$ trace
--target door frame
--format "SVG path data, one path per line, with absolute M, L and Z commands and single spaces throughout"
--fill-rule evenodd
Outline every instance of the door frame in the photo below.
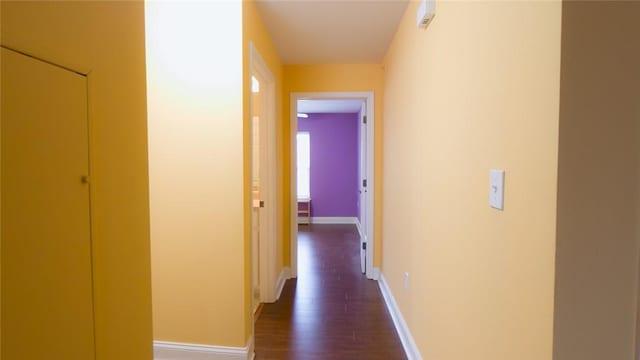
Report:
M 297 100 L 365 100 L 367 105 L 367 120 L 366 149 L 367 167 L 366 171 L 367 187 L 372 190 L 367 192 L 366 211 L 367 220 L 366 229 L 363 230 L 368 240 L 366 256 L 366 278 L 378 280 L 377 271 L 373 266 L 373 257 L 375 245 L 374 237 L 375 221 L 374 215 L 375 203 L 374 191 L 375 187 L 374 167 L 375 161 L 374 126 L 375 122 L 374 101 L 374 91 L 364 92 L 291 92 L 290 97 L 290 183 L 291 208 L 290 221 L 290 269 L 292 277 L 297 277 L 297 239 L 298 235 L 297 212 L 297 195 L 296 156 L 297 112 Z
M 250 41 L 249 49 L 250 76 L 256 74 L 265 82 L 260 84 L 265 93 L 261 95 L 261 105 L 263 109 L 261 113 L 260 126 L 266 126 L 266 139 L 267 162 L 264 174 L 261 174 L 261 182 L 265 182 L 267 186 L 261 187 L 261 198 L 265 203 L 264 214 L 265 219 L 261 219 L 261 230 L 265 229 L 264 233 L 260 232 L 259 270 L 260 278 L 260 302 L 275 302 L 277 295 L 277 259 L 276 228 L 278 201 L 276 183 L 276 157 L 275 118 L 276 104 L 275 79 L 271 71 L 253 43 Z M 253 116 L 252 111 L 253 108 L 250 95 L 250 120 Z M 253 254 L 251 258 L 253 267 Z M 253 137 L 253 126 L 251 130 Z M 251 197 L 251 188 L 249 195 Z
M 636 328 L 635 341 L 634 343 L 635 347 L 634 352 L 635 360 L 640 360 L 640 266 L 635 270 L 638 275 L 636 282 Z M 637 215 L 638 219 L 637 220 L 637 228 L 640 228 L 640 212 Z M 637 232 L 636 237 L 639 237 L 636 241 L 640 241 L 640 233 L 640 229 Z M 638 198 L 640 198 L 640 191 L 638 194 Z
M 366 102 L 361 102 L 361 108 L 358 119 L 359 138 L 358 151 L 358 188 L 359 192 L 358 197 L 358 230 L 360 237 L 360 258 L 361 272 L 366 274 L 367 263 L 366 265 L 367 254 L 362 247 L 364 242 L 367 242 L 367 238 L 363 227 L 369 219 L 367 217 L 366 205 L 368 200 L 368 189 L 365 183 L 367 178 L 366 170 L 367 166 L 366 162 L 367 156 L 367 151 L 366 147 L 368 143 L 366 135 L 367 125 L 367 111 Z

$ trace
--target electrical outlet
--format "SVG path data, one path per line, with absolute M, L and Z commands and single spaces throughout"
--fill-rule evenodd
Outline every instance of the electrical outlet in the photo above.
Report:
M 405 290 L 409 291 L 409 284 L 410 286 L 409 279 L 409 274 L 410 273 L 406 272 L 404 274 L 404 284 Z

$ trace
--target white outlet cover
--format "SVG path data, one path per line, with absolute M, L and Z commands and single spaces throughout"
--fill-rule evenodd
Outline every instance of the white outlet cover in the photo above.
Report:
M 409 290 L 409 273 L 407 272 L 405 272 L 404 277 L 404 282 L 405 290 Z
M 489 202 L 490 206 L 495 209 L 504 210 L 504 185 L 505 171 L 501 170 L 492 169 L 490 172 Z

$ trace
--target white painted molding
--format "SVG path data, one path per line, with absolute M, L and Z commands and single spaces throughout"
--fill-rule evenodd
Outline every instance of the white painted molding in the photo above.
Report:
M 310 224 L 355 224 L 357 227 L 359 222 L 357 217 L 310 217 Z M 301 224 L 304 225 L 309 224 L 306 217 L 297 217 L 297 224 Z M 360 228 L 357 229 L 361 232 Z
M 358 221 L 357 217 L 311 217 L 311 223 L 314 224 L 356 224 L 356 226 Z
M 356 216 L 355 221 L 355 223 L 360 237 L 362 238 L 364 236 L 364 232 L 363 231 L 362 226 L 359 219 Z
M 398 306 L 394 298 L 382 272 L 379 276 L 379 281 L 378 283 L 387 306 L 408 359 L 411 360 L 422 360 L 422 357 Z
M 290 273 L 291 273 L 290 268 L 286 267 L 284 268 L 283 268 L 278 279 L 278 281 L 276 285 L 276 296 L 275 301 L 278 301 L 280 297 L 285 284 L 287 279 L 291 278 Z
M 245 347 L 238 347 L 216 346 L 196 344 L 156 341 L 153 342 L 154 352 L 154 360 L 250 360 L 254 359 L 254 347 L 253 338 L 250 337 Z
M 378 281 L 380 280 L 380 275 L 381 273 L 380 268 L 374 267 L 372 270 L 372 277 L 371 279 Z

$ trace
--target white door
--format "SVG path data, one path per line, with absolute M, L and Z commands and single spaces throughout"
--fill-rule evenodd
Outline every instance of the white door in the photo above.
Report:
M 251 173 L 252 211 L 251 223 L 252 231 L 252 299 L 253 311 L 255 312 L 261 302 L 261 297 L 260 290 L 261 286 L 260 269 L 260 245 L 261 235 L 265 236 L 264 228 L 265 224 L 262 203 L 263 205 L 261 184 L 261 175 L 264 165 L 264 126 L 260 125 L 261 115 L 260 111 L 261 107 L 260 81 L 256 73 L 252 77 L 251 111 L 252 127 L 252 169 Z
M 363 102 L 361 107 L 360 128 L 360 132 L 359 169 L 359 210 L 360 232 L 361 236 L 360 241 L 360 247 L 361 269 L 362 273 L 366 273 L 367 222 L 366 210 L 367 208 L 367 181 L 366 177 L 367 171 L 367 135 L 366 112 L 366 102 Z
M 95 358 L 90 217 L 89 160 L 89 146 L 87 104 L 87 77 L 24 55 L 2 48 L 2 118 L 1 132 L 2 140 L 1 168 L 2 176 L 2 356 L 6 359 L 89 360 Z
M 249 44 L 250 69 L 252 77 L 251 115 L 252 121 L 252 211 L 253 233 L 252 258 L 253 298 L 257 304 L 267 302 L 275 302 L 277 294 L 276 288 L 278 252 L 276 243 L 278 198 L 276 186 L 276 165 L 275 116 L 276 100 L 275 81 L 272 73 L 254 46 Z

